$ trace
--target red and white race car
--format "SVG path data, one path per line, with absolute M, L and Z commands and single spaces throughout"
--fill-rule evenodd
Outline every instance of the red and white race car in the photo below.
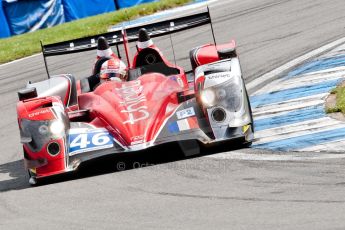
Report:
M 128 59 L 129 55 L 128 42 L 139 40 L 137 52 L 132 62 L 127 66 L 125 81 L 101 81 L 99 75 L 102 66 L 110 57 L 98 57 L 91 77 L 79 80 L 68 74 L 53 76 L 41 82 L 27 84 L 26 88 L 18 92 L 19 100 L 17 107 L 18 121 L 25 162 L 30 176 L 30 184 L 36 184 L 38 179 L 75 170 L 84 161 L 111 154 L 131 152 L 145 149 L 165 143 L 190 140 L 207 145 L 235 139 L 248 146 L 253 140 L 253 121 L 247 93 L 243 79 L 234 41 L 223 45 L 207 44 L 191 50 L 190 59 L 193 69 L 192 73 L 186 73 L 181 67 L 170 63 L 153 43 L 151 38 L 169 34 L 211 23 L 210 12 L 198 14 L 142 26 L 125 29 L 96 36 L 42 46 L 44 57 L 93 49 L 109 44 L 117 47 L 123 45 Z M 110 51 L 106 49 L 97 53 Z M 187 74 L 193 76 L 187 79 Z

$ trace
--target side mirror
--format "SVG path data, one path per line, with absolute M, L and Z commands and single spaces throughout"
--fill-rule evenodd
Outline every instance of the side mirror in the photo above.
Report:
M 18 91 L 18 95 L 19 101 L 21 101 L 37 97 L 37 91 L 35 87 L 30 87 L 32 88 L 28 88 L 22 89 Z
M 227 48 L 218 50 L 217 49 L 218 55 L 221 60 L 226 59 L 237 57 L 236 49 L 234 48 Z

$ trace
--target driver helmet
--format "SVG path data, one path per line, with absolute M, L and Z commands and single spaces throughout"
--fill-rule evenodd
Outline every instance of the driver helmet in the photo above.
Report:
M 115 80 L 116 81 L 125 81 L 126 79 L 127 72 L 127 68 L 125 64 L 119 59 L 111 59 L 104 62 L 101 67 L 100 73 L 100 77 L 101 81 Z

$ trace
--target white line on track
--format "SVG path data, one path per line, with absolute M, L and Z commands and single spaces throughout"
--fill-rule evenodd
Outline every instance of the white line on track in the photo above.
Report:
M 280 82 L 280 87 L 285 90 L 288 89 L 302 87 L 306 85 L 310 85 L 317 84 L 327 81 L 335 80 L 341 78 L 343 78 L 345 75 L 345 71 L 333 72 L 332 70 L 331 72 L 317 75 L 313 76 L 305 76 L 284 81 L 285 82 Z
M 246 84 L 248 91 L 252 92 L 265 83 L 270 81 L 283 73 L 288 70 L 298 65 L 311 58 L 319 55 L 331 49 L 344 43 L 345 43 L 345 37 L 342 38 L 337 40 L 312 51 L 293 60 L 269 72 L 258 78 L 257 78 L 250 82 Z
M 334 57 L 332 56 L 339 55 L 344 55 L 345 51 L 345 44 L 338 46 L 334 49 L 333 49 L 328 53 L 321 56 L 323 58 Z
M 278 79 L 272 83 L 269 84 L 256 91 L 255 94 L 256 95 L 264 94 L 271 91 L 276 91 L 283 87 L 289 88 L 288 84 L 291 84 L 291 88 L 292 88 L 300 86 L 301 82 L 306 82 L 310 83 L 310 81 L 315 81 L 315 85 L 319 81 L 326 80 L 324 79 L 330 80 L 335 79 L 341 77 L 345 75 L 345 67 L 341 66 L 343 67 L 338 67 L 314 72 L 301 75 L 297 78 L 286 79 L 282 78 L 283 79 Z
M 327 93 L 323 94 L 319 94 L 315 96 L 302 98 L 300 100 L 296 101 L 291 101 L 280 103 L 271 104 L 267 106 L 263 107 L 256 108 L 253 112 L 253 115 L 255 119 L 256 120 L 274 117 L 280 115 L 282 115 L 291 111 L 308 107 L 313 106 L 321 105 L 324 104 L 324 100 L 318 98 L 323 98 L 329 94 Z
M 0 67 L 1 67 L 17 63 L 28 59 L 36 57 L 40 55 L 42 55 L 42 53 L 37 53 L 39 54 L 35 54 L 31 56 L 26 57 L 19 59 L 6 63 L 0 65 Z M 42 61 L 43 63 L 43 60 Z
M 300 151 L 315 152 L 326 152 L 330 150 L 331 149 L 332 151 L 341 153 L 345 155 L 344 153 L 345 147 L 345 141 L 343 140 L 336 140 L 338 141 L 333 141 L 325 143 L 318 145 L 305 148 L 301 149 L 300 150 Z
M 318 99 L 323 98 L 329 94 L 330 93 L 323 93 L 315 95 L 314 95 L 298 98 L 291 99 L 289 100 L 271 103 L 270 104 L 260 105 L 253 109 L 255 110 L 254 113 L 257 111 L 269 110 L 273 110 L 274 112 L 274 108 L 278 108 L 284 107 L 288 105 L 296 106 L 303 101 L 304 102 L 310 102 Z
M 337 67 L 326 69 L 315 71 L 308 73 L 299 75 L 300 77 L 309 76 L 315 76 L 313 75 L 318 76 L 316 75 L 323 76 L 325 74 L 330 73 L 328 74 L 336 73 L 341 71 L 345 71 L 345 67 L 343 66 L 339 66 L 341 67 Z
M 337 159 L 341 158 L 345 158 L 345 154 L 334 154 L 310 153 L 301 155 L 301 153 L 289 153 L 280 155 L 278 154 L 260 154 L 246 153 L 239 151 L 231 151 L 233 152 L 229 152 L 211 155 L 205 156 L 205 157 L 209 158 L 233 160 L 240 160 L 263 161 L 297 161 L 316 160 Z
M 339 128 L 344 128 L 345 126 L 342 122 L 332 119 L 328 117 L 325 117 L 320 119 L 310 120 L 303 122 L 296 123 L 292 125 L 281 126 L 276 128 L 263 130 L 264 131 L 256 131 L 255 136 L 257 141 L 255 141 L 255 145 L 260 144 L 268 143 L 295 137 L 306 135 L 312 133 L 316 133 L 320 132 L 333 130 Z

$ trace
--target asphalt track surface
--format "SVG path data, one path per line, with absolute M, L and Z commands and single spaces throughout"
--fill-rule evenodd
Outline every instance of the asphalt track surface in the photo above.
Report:
M 0 229 L 260 229 L 345 229 L 344 211 L 345 205 L 344 191 L 345 185 L 344 172 L 345 160 L 343 159 L 265 161 L 232 159 L 216 159 L 209 157 L 184 158 L 178 148 L 168 148 L 122 158 L 109 158 L 90 163 L 81 168 L 80 173 L 53 179 L 51 183 L 37 187 L 29 187 L 23 168 L 22 154 L 16 120 L 15 106 L 17 89 L 23 87 L 28 80 L 38 81 L 45 78 L 42 57 L 38 56 L 26 60 L 0 67 L 1 118 L 0 123 L 1 132 L 0 179 Z M 345 5 L 343 0 L 258 0 L 222 0 L 210 5 L 214 20 L 217 42 L 226 42 L 231 36 L 237 39 L 245 78 L 248 82 L 298 56 L 343 36 L 345 25 Z M 79 77 L 88 76 L 94 53 L 90 52 L 86 54 L 73 55 L 72 58 L 59 57 L 50 62 L 52 72 L 71 72 Z M 210 38 L 206 30 L 201 29 L 197 37 L 188 33 L 174 37 L 174 42 L 183 42 L 183 46 Z M 246 149 L 241 151 L 251 154 L 271 154 L 256 150 Z M 160 44 L 164 52 L 171 41 L 162 39 Z M 223 149 L 205 151 L 209 154 L 226 151 Z M 185 59 L 177 57 L 177 61 L 187 66 Z M 299 153 L 308 156 L 313 153 Z M 82 63 L 88 68 L 81 68 Z

